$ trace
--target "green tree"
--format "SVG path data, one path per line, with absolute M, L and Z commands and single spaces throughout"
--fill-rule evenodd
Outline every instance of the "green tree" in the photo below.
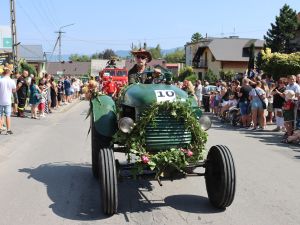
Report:
M 37 76 L 37 72 L 35 67 L 32 65 L 28 64 L 26 60 L 24 59 L 20 59 L 19 63 L 18 68 L 19 71 L 17 72 L 21 73 L 25 70 L 26 70 L 30 73 L 28 74 L 34 74 L 32 75 Z
M 210 83 L 216 83 L 217 79 L 218 79 L 216 73 L 215 75 L 211 69 L 207 69 L 209 70 L 205 73 L 204 78 L 204 80 L 206 80 Z
M 153 59 L 158 59 L 162 58 L 161 48 L 159 44 L 154 48 L 150 48 L 149 51 L 151 54 Z
M 221 70 L 219 73 L 221 79 L 225 81 L 232 81 L 234 77 L 236 74 L 235 72 L 231 70 L 227 71 L 225 71 Z
M 262 54 L 260 51 L 257 55 L 255 63 L 257 70 L 260 71 L 262 67 L 263 62 L 262 59 Z
M 178 48 L 172 53 L 166 54 L 165 59 L 168 63 L 180 63 L 185 62 L 185 53 L 184 49 Z
M 107 49 L 103 51 L 103 59 L 109 59 L 114 56 L 117 56 L 113 50 L 111 49 Z
M 289 54 L 277 53 L 279 52 L 272 53 L 270 49 L 268 47 L 266 50 L 262 50 L 262 64 L 261 69 L 266 73 L 272 75 L 275 80 L 278 80 L 280 77 L 289 75 L 298 74 L 300 73 L 300 52 L 297 52 Z
M 248 76 L 250 73 L 251 69 L 254 69 L 255 61 L 255 47 L 253 42 L 250 46 L 249 50 L 249 54 L 248 69 Z
M 291 9 L 289 5 L 285 4 L 281 10 L 280 8 L 280 12 L 279 16 L 276 16 L 275 23 L 275 24 L 271 23 L 271 29 L 268 30 L 266 36 L 265 34 L 264 38 L 266 42 L 266 47 L 271 48 L 272 52 L 275 52 L 288 53 L 291 51 L 290 46 L 290 40 L 291 40 L 295 37 L 296 31 L 298 27 L 297 16 L 297 14 L 295 10 Z
M 83 55 L 81 56 L 79 61 L 82 62 L 87 62 L 91 61 L 91 58 L 87 55 Z
M 198 32 L 197 32 L 193 34 L 191 38 L 191 42 L 194 43 L 198 42 L 203 38 L 201 34 Z
M 103 53 L 97 52 L 93 54 L 92 53 L 91 59 L 103 59 Z
M 89 56 L 87 55 L 81 55 L 75 54 L 71 54 L 69 58 L 70 61 L 79 62 L 89 62 L 91 60 Z
M 73 62 L 79 61 L 80 57 L 78 54 L 71 54 L 69 58 L 70 61 L 75 61 Z
M 194 75 L 194 72 L 192 67 L 190 66 L 185 66 L 187 67 L 182 67 L 184 68 L 180 69 L 178 78 L 176 78 L 180 81 L 184 81 L 186 78 L 191 76 Z

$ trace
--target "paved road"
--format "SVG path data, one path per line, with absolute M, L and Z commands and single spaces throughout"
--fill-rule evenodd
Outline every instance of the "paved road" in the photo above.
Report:
M 35 120 L 14 118 L 15 134 L 11 136 L 0 136 L 0 225 L 78 224 L 82 225 L 91 224 L 200 224 L 267 225 L 295 225 L 300 224 L 300 181 L 299 177 L 300 165 L 300 151 L 299 146 L 290 146 L 278 144 L 279 134 L 264 132 L 237 131 L 227 127 L 223 127 L 217 123 L 209 132 L 209 146 L 217 144 L 225 144 L 231 149 L 235 160 L 237 173 L 237 188 L 236 197 L 231 207 L 224 211 L 217 210 L 210 206 L 207 196 L 204 179 L 200 177 L 192 177 L 185 179 L 173 181 L 164 181 L 161 188 L 156 181 L 147 181 L 143 180 L 133 181 L 127 180 L 119 184 L 120 198 L 119 213 L 111 217 L 107 217 L 101 213 L 99 186 L 97 181 L 92 177 L 90 159 L 90 139 L 87 135 L 89 123 L 85 118 L 88 106 L 88 102 L 81 102 L 70 107 L 65 112 L 53 114 L 44 120 Z

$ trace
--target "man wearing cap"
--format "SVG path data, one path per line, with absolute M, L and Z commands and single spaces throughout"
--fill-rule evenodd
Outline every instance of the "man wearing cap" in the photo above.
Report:
M 144 49 L 138 49 L 140 50 L 132 51 L 131 52 L 135 58 L 135 60 L 136 64 L 129 70 L 128 74 L 128 78 L 129 84 L 140 82 L 146 79 L 145 77 L 141 77 L 140 73 L 141 74 L 145 71 L 146 67 L 146 63 L 149 63 L 152 59 L 151 53 L 148 51 Z
M 4 75 L 2 79 L 0 79 L 0 133 L 4 132 L 3 127 L 2 117 L 5 113 L 6 119 L 6 123 L 7 129 L 6 134 L 12 134 L 12 132 L 10 128 L 11 105 L 12 93 L 16 91 L 16 85 L 15 83 L 10 77 L 11 72 L 10 69 L 6 68 L 5 70 L 4 68 Z

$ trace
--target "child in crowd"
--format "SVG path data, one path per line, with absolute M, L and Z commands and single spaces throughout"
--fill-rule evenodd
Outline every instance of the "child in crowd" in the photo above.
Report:
M 43 81 L 40 81 L 39 86 L 41 92 L 40 94 L 41 98 L 40 96 L 40 101 L 38 106 L 39 114 L 40 117 L 45 117 L 45 106 L 47 97 L 47 93 L 45 89 L 45 86 Z
M 209 98 L 209 105 L 212 110 L 212 112 L 215 116 L 216 114 L 215 108 L 216 96 L 216 92 L 212 91 Z

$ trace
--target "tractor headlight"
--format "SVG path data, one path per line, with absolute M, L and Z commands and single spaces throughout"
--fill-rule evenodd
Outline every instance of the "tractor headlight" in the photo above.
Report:
M 209 117 L 207 116 L 201 116 L 200 120 L 199 118 L 199 122 L 200 124 L 202 129 L 205 131 L 209 129 L 210 129 L 210 128 L 212 124 L 212 123 Z
M 118 123 L 118 126 L 120 130 L 124 133 L 131 133 L 131 131 L 132 131 L 134 127 L 134 123 L 133 119 L 132 119 L 129 117 L 124 117 L 120 119 Z

